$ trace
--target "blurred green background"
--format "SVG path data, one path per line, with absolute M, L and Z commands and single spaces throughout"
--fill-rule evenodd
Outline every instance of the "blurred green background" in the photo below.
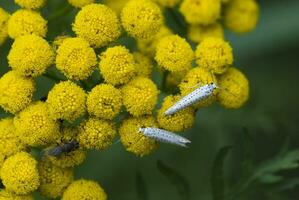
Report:
M 226 32 L 226 38 L 231 44 L 234 50 L 235 66 L 241 69 L 248 77 L 251 87 L 251 97 L 247 105 L 238 110 L 226 110 L 217 105 L 198 111 L 196 125 L 184 135 L 193 141 L 189 148 L 184 149 L 169 145 L 162 144 L 160 149 L 155 153 L 147 157 L 139 158 L 125 151 L 120 143 L 115 144 L 105 151 L 93 151 L 89 153 L 86 162 L 76 169 L 76 177 L 96 180 L 105 188 L 110 200 L 132 200 L 136 199 L 159 200 L 171 199 L 175 200 L 188 199 L 216 200 L 227 199 L 220 194 L 236 193 L 232 198 L 240 200 L 251 199 L 291 200 L 299 198 L 299 169 L 297 165 L 299 144 L 299 92 L 299 0 L 260 0 L 261 13 L 260 20 L 256 29 L 247 35 L 241 36 Z M 72 21 L 76 10 L 61 19 L 49 23 L 49 41 L 60 33 L 69 33 Z M 0 71 L 1 75 L 8 70 L 6 57 L 12 41 L 7 41 L 0 49 Z M 57 0 L 49 0 L 49 4 L 43 11 L 44 16 L 48 16 L 54 11 L 66 5 L 65 1 Z M 47 79 L 38 78 L 39 88 L 35 98 L 41 97 L 54 83 L 49 84 Z M 12 0 L 0 0 L 0 6 L 9 11 L 17 9 Z M 282 177 L 269 176 L 268 171 L 277 173 Z M 242 185 L 245 179 L 244 189 L 235 189 L 236 185 Z M 231 150 L 223 149 L 218 153 L 221 148 L 232 144 Z M 247 168 L 251 168 L 246 176 L 242 176 Z M 8 116 L 2 110 L 0 117 Z M 163 163 L 157 166 L 158 159 Z M 244 133 L 244 128 L 247 129 L 248 134 Z M 217 155 L 219 159 L 215 159 Z

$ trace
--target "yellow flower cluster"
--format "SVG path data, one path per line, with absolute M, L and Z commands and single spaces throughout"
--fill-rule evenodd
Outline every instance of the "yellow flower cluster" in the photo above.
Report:
M 94 3 L 95 0 L 68 0 L 68 1 L 72 6 L 80 8 L 86 6 L 86 5 Z
M 4 43 L 8 36 L 8 21 L 10 16 L 5 10 L 0 7 L 0 45 L 2 45 Z
M 39 9 L 43 7 L 45 5 L 46 1 L 47 0 L 15 0 L 15 3 L 24 8 L 29 9 Z

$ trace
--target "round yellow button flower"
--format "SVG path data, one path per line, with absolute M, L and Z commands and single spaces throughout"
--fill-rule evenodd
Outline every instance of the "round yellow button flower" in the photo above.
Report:
M 205 25 L 207 26 L 197 25 L 193 25 L 189 26 L 188 32 L 188 36 L 193 42 L 198 43 L 209 37 L 221 38 L 222 40 L 224 37 L 224 31 L 222 25 L 219 23 L 214 23 L 216 24 Z
M 119 15 L 121 12 L 121 11 L 125 5 L 129 0 L 103 0 L 102 2 L 110 8 Z
M 111 121 L 93 118 L 90 118 L 89 120 L 83 121 L 79 128 L 78 141 L 80 145 L 81 146 L 87 149 L 98 149 L 102 150 L 107 148 L 112 144 L 113 140 L 116 135 L 116 130 L 114 125 Z
M 3 75 L 0 79 L 0 105 L 4 110 L 14 114 L 20 111 L 29 105 L 32 100 L 32 97 L 35 90 L 35 85 L 33 80 L 32 79 L 21 76 L 17 73 L 13 71 L 10 71 Z
M 111 9 L 104 5 L 100 4 L 89 4 L 91 5 L 84 6 L 78 13 L 75 18 L 75 21 L 73 25 L 73 30 L 77 36 L 82 38 L 88 41 L 91 46 L 98 48 L 103 47 L 107 45 L 111 42 L 117 40 L 121 33 L 120 28 L 120 24 L 118 20 L 117 16 Z
M 100 61 L 99 65 L 100 71 L 105 81 L 110 84 L 115 85 L 119 85 L 124 84 L 128 82 L 135 76 L 136 72 L 136 66 L 133 55 L 123 46 L 116 46 L 114 47 L 109 48 L 104 52 L 102 53 L 100 57 Z
M 144 117 L 139 117 L 137 118 L 131 117 L 122 121 L 122 123 L 119 129 L 120 138 L 123 145 L 127 151 L 136 154 L 137 156 L 141 156 L 141 157 L 149 154 L 153 152 L 157 149 L 159 145 L 158 142 L 145 136 L 141 133 L 139 132 L 139 128 L 146 127 L 157 127 L 155 120 L 152 116 L 142 116 Z
M 88 94 L 87 101 L 87 109 L 89 114 L 103 119 L 108 119 L 112 120 L 120 111 L 122 104 L 122 98 L 121 91 L 113 86 L 108 84 L 99 84 L 91 90 L 92 91 Z
M 107 196 L 105 192 L 99 184 L 93 181 L 89 180 L 80 179 L 80 180 L 75 181 L 70 185 L 69 186 L 63 194 L 62 199 L 60 200 L 80 200 L 84 199 L 89 200 L 107 200 Z
M 56 37 L 55 37 L 53 42 L 52 45 L 53 48 L 56 52 L 59 47 L 60 46 L 61 46 L 65 39 L 71 38 L 71 36 L 67 35 L 60 35 Z
M 241 106 L 245 104 L 249 97 L 249 85 L 248 81 L 246 77 L 242 72 L 235 68 L 232 67 L 227 70 L 227 72 L 221 75 L 220 76 L 218 80 L 219 87 L 222 88 L 219 92 L 217 96 L 217 100 L 223 107 L 233 109 L 237 109 L 241 107 Z
M 35 77 L 40 75 L 44 73 L 49 66 L 54 63 L 55 56 L 53 50 L 46 40 L 38 36 L 34 35 L 28 35 L 22 36 L 17 38 L 13 44 L 11 49 L 8 55 L 8 62 L 12 69 L 16 71 L 25 76 L 31 76 Z
M 161 27 L 163 23 L 163 16 L 161 11 L 158 5 L 149 0 L 130 0 L 124 7 L 121 13 L 121 21 L 124 28 L 128 34 L 136 38 L 141 39 L 146 39 L 153 36 L 154 35 L 158 32 Z
M 21 9 L 16 11 L 16 12 L 12 14 L 8 22 L 8 33 L 11 38 L 15 39 L 20 36 L 24 35 L 33 34 L 43 37 L 45 37 L 47 32 L 47 22 L 38 12 L 29 10 Z
M 122 88 L 123 102 L 124 105 L 129 113 L 137 117 L 142 115 L 151 114 L 157 102 L 159 91 L 157 87 L 153 81 L 151 79 L 143 77 L 137 77 L 127 84 Z
M 66 38 L 57 50 L 56 63 L 57 68 L 62 71 L 67 78 L 75 80 L 82 80 L 86 79 L 90 76 L 94 69 L 97 63 L 96 55 L 93 49 L 89 46 L 88 42 L 81 38 Z
M 17 195 L 4 189 L 3 188 L 0 192 L 0 200 L 34 200 L 33 196 L 31 194 L 27 195 Z
M 95 2 L 95 0 L 68 0 L 69 3 L 73 6 L 79 8 L 83 7 L 89 4 L 91 4 Z
M 259 18 L 259 8 L 258 3 L 254 0 L 231 0 L 227 5 L 225 8 L 224 13 L 224 25 L 230 30 L 236 33 L 240 33 L 240 34 L 249 32 L 253 30 L 255 28 Z
M 50 198 L 56 198 L 61 197 L 66 188 L 70 185 L 74 178 L 74 172 L 73 168 L 65 168 L 63 169 L 56 166 L 51 163 L 52 162 L 45 160 L 43 160 L 38 163 L 38 169 L 40 177 L 40 183 L 39 192 L 44 196 Z
M 172 72 L 174 72 L 183 71 L 187 69 L 191 66 L 193 58 L 194 58 L 194 53 L 191 47 L 185 39 L 177 35 L 173 35 L 171 36 L 167 36 L 162 39 L 161 39 L 156 48 L 156 54 L 155 59 L 159 65 L 168 70 Z
M 5 10 L 0 7 L 0 45 L 2 45 L 6 40 L 8 36 L 8 31 L 7 29 L 8 25 L 8 21 L 10 16 Z
M 133 53 L 136 65 L 136 68 L 137 76 L 151 77 L 153 68 L 152 60 L 143 54 L 138 52 L 135 52 Z
M 47 0 L 15 0 L 15 3 L 24 8 L 29 9 L 39 9 L 43 7 L 45 5 L 46 1 Z
M 204 68 L 216 74 L 220 74 L 224 73 L 233 62 L 233 56 L 232 49 L 229 43 L 220 38 L 214 38 L 210 37 L 205 39 L 198 45 L 195 53 L 196 57 L 196 61 L 199 66 Z
M 160 6 L 165 7 L 173 8 L 182 1 L 180 0 L 152 0 L 155 2 L 159 4 Z
M 221 1 L 219 0 L 183 0 L 182 4 L 180 6 L 180 11 L 185 18 L 186 21 L 191 24 L 196 24 L 207 25 L 216 22 L 216 20 L 220 18 L 221 10 Z
M 210 72 L 205 69 L 201 67 L 196 67 L 192 69 L 191 69 L 183 79 L 180 84 L 179 87 L 181 92 L 181 96 L 184 96 L 190 93 L 196 89 L 204 85 L 212 83 L 217 83 L 216 77 Z M 195 107 L 198 108 L 202 107 L 206 107 L 210 105 L 216 100 L 216 96 L 217 90 L 215 90 L 212 96 L 195 104 Z
M 1 178 L 4 185 L 7 191 L 12 192 L 19 195 L 25 195 L 30 193 L 34 191 L 40 186 L 39 177 L 37 166 L 37 161 L 28 153 L 24 152 L 20 152 L 6 159 L 1 170 Z
M 84 90 L 80 87 L 74 83 L 70 81 L 64 81 L 57 84 L 52 88 L 48 94 L 47 102 L 50 114 L 53 119 L 63 119 L 71 121 L 75 120 L 84 114 L 86 110 L 86 94 Z
M 55 142 L 58 136 L 59 132 L 59 123 L 53 120 L 50 116 L 48 109 L 47 104 L 43 102 L 34 102 L 15 116 L 14 121 L 14 126 L 15 124 L 17 134 L 19 134 L 22 140 L 26 144 L 33 146 L 38 146 L 48 144 Z

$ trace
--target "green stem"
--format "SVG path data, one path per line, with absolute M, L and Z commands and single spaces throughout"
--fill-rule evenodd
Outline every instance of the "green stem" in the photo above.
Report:
M 162 71 L 162 80 L 160 88 L 161 91 L 165 91 L 166 89 L 167 77 L 169 73 L 168 71 L 164 71 L 163 73 Z
M 57 10 L 59 11 L 53 13 L 53 14 L 48 17 L 48 21 L 53 21 L 60 17 L 61 17 L 72 11 L 74 7 L 70 6 L 72 5 L 68 5 L 66 6 L 60 10 Z

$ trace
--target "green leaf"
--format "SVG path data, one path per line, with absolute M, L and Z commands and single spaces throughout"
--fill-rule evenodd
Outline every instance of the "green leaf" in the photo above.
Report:
M 143 179 L 142 175 L 138 172 L 136 174 L 136 188 L 137 192 L 138 200 L 148 200 L 148 194 L 144 179 Z
M 181 198 L 181 200 L 189 200 L 190 198 L 190 187 L 188 183 L 185 178 L 176 171 L 170 167 L 166 165 L 161 161 L 157 161 L 157 167 L 160 172 L 168 179 L 170 183 L 174 185 L 176 187 L 179 194 Z

